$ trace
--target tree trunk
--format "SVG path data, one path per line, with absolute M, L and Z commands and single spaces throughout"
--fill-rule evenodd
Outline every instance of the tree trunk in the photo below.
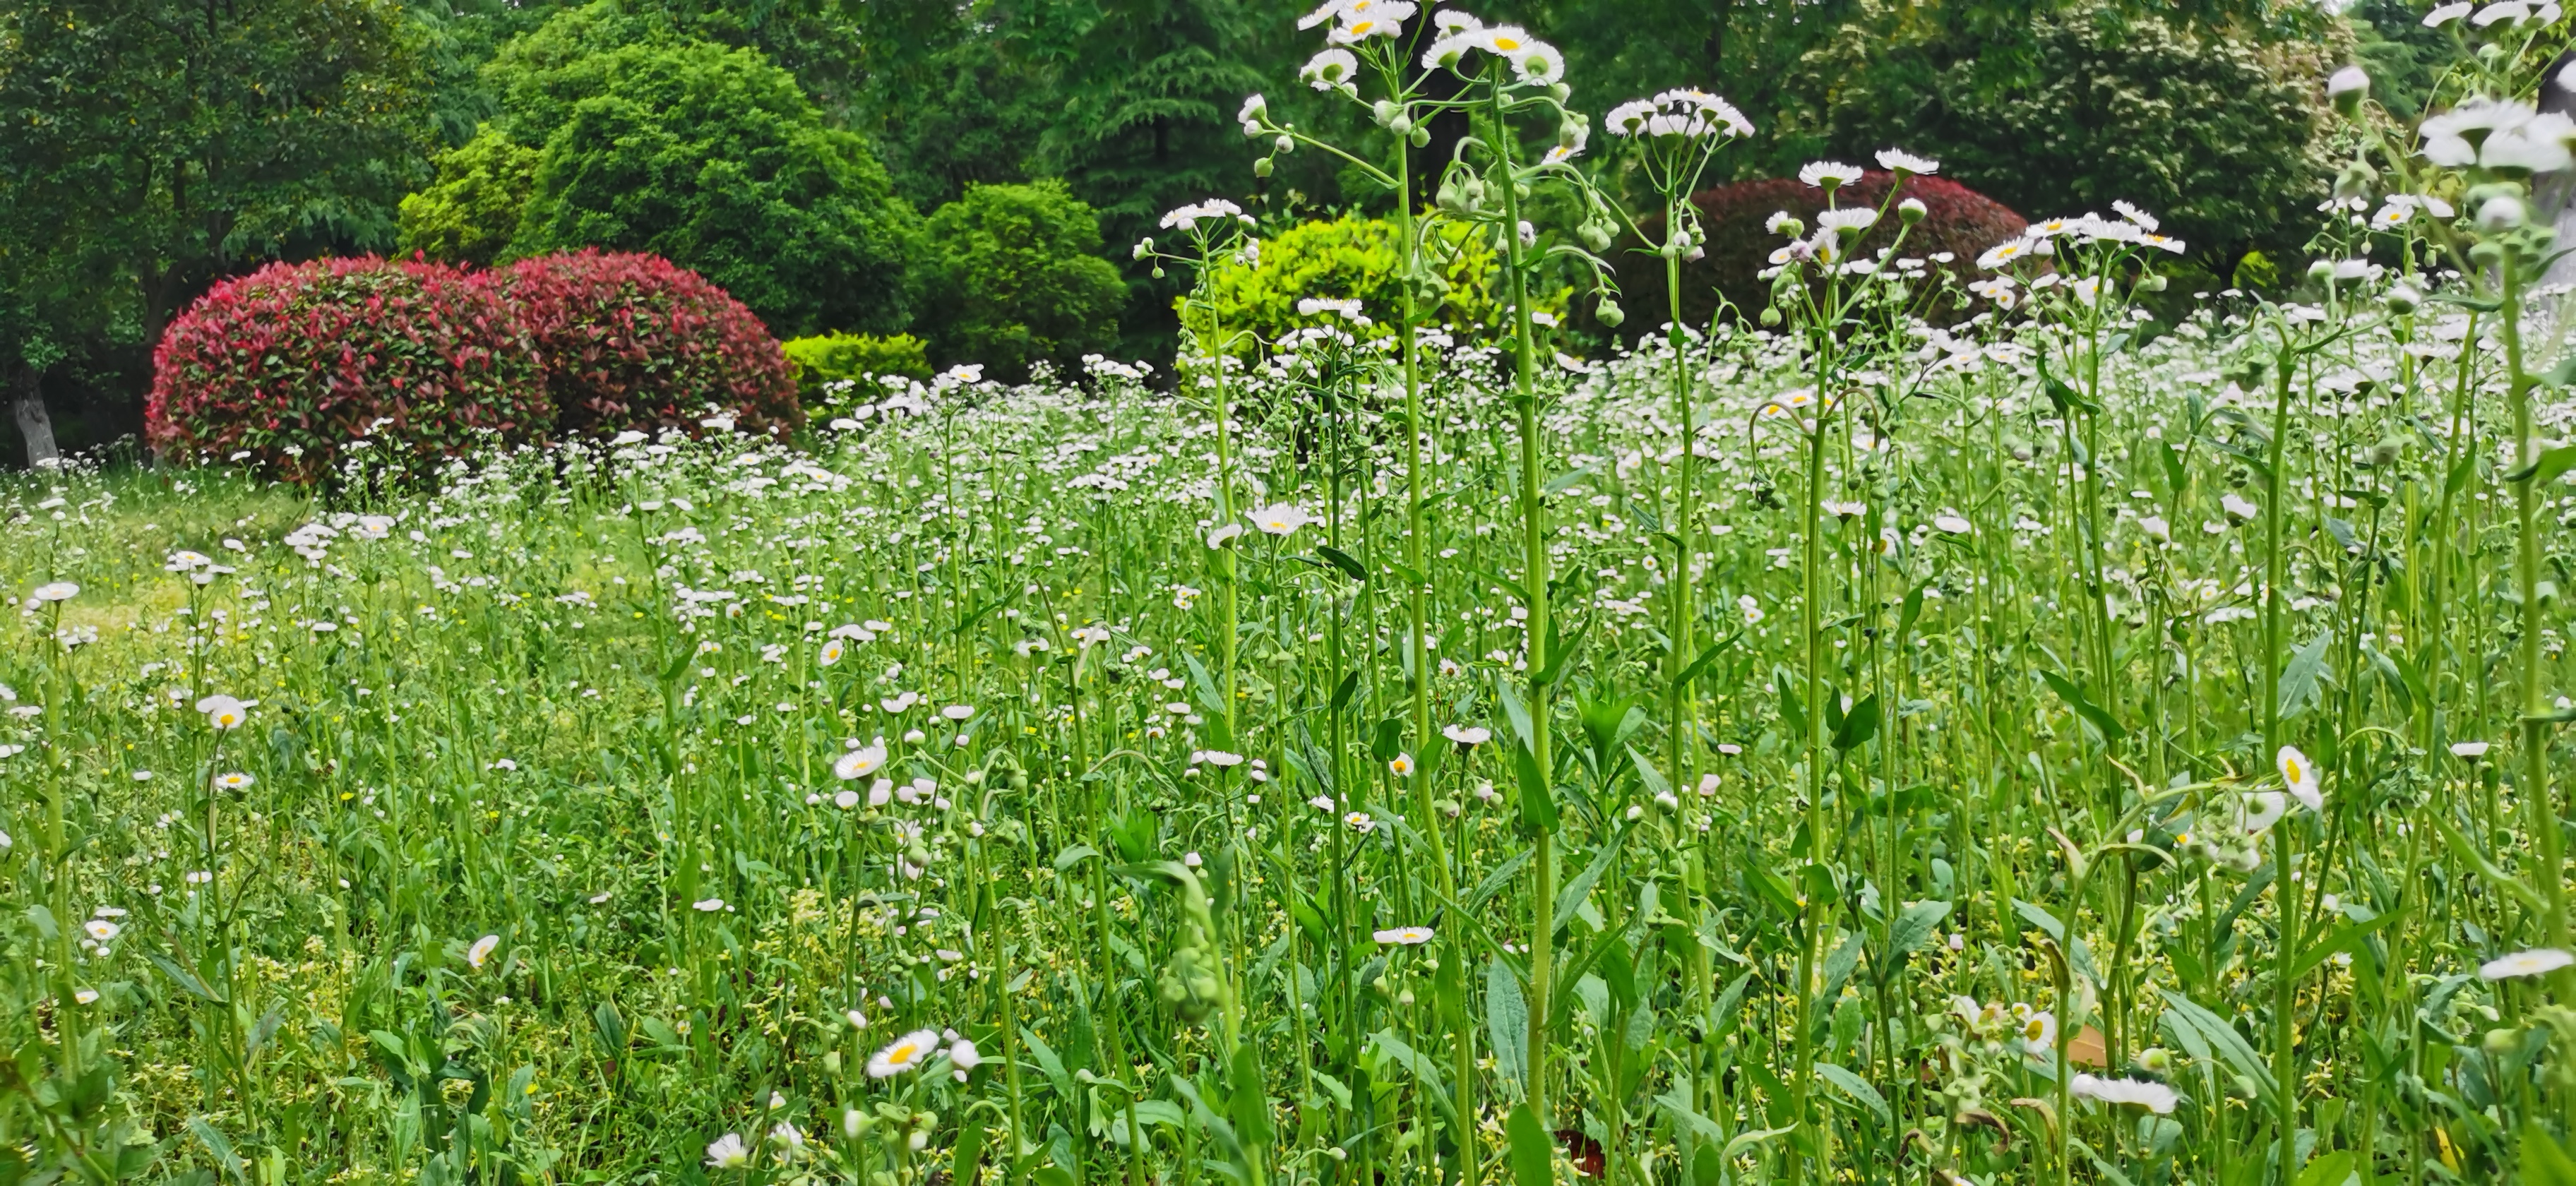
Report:
M 43 370 L 31 363 L 22 362 L 14 376 L 13 409 L 16 423 L 25 442 L 28 462 L 31 469 L 49 468 L 60 462 L 49 416 L 42 398 L 41 385 Z

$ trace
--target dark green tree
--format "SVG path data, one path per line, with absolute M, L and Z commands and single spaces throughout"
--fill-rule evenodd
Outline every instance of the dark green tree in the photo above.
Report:
M 2313 231 L 2314 209 L 2331 174 L 2323 78 L 2350 57 L 2350 40 L 2336 21 L 2265 10 L 2278 24 L 2196 22 L 2159 16 L 2105 0 L 2040 11 L 2011 34 L 2026 41 L 2004 65 L 1994 60 L 1994 36 L 1968 21 L 1906 23 L 1904 12 L 1875 2 L 1802 61 L 1800 85 L 1817 98 L 1816 125 L 1827 150 L 1859 160 L 1874 147 L 1897 145 L 1942 159 L 1942 173 L 2033 217 L 2107 209 L 2122 198 L 2154 212 L 2217 276 L 2228 276 L 2246 252 L 2296 250 Z
M 1077 50 L 1064 66 L 1061 114 L 1044 137 L 1044 161 L 1082 198 L 1099 210 L 1106 241 L 1122 249 L 1147 234 L 1165 210 L 1189 201 L 1251 190 L 1250 152 L 1233 117 L 1245 96 L 1282 80 L 1255 67 L 1247 49 L 1252 21 L 1235 0 L 1101 0 L 1098 15 L 1079 38 Z M 1131 297 L 1121 352 L 1166 354 L 1178 331 L 1170 306 L 1174 281 L 1155 282 L 1147 267 L 1127 266 Z
M 1084 354 L 1114 345 L 1127 290 L 1117 268 L 1098 256 L 1102 241 L 1093 210 L 1051 178 L 1027 185 L 971 185 L 961 199 L 938 210 L 928 222 L 923 326 L 939 363 L 976 362 L 990 365 L 993 377 L 1017 382 L 1040 359 L 1068 367 Z
M 830 125 L 789 74 L 751 51 L 684 36 L 665 23 L 603 0 L 563 12 L 503 49 L 483 73 L 499 110 L 478 141 L 441 156 L 439 180 L 404 204 L 405 244 L 458 260 L 502 260 L 589 246 L 658 253 L 705 275 L 756 311 L 782 336 L 832 329 L 890 331 L 909 323 L 911 250 L 918 216 L 889 190 L 888 178 L 859 135 Z
M 394 242 L 394 203 L 415 179 L 431 135 L 421 32 L 396 0 L 15 0 L 0 12 L 0 205 L 1 308 L 20 311 L 0 328 L 0 347 L 21 396 L 41 390 L 44 370 L 58 362 L 153 341 L 176 308 L 212 279 L 273 256 L 325 249 L 382 249 Z

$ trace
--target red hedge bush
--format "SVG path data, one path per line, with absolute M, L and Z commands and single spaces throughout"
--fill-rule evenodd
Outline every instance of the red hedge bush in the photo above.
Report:
M 524 259 L 504 272 L 506 289 L 526 320 L 542 358 L 544 388 L 555 409 L 554 429 L 563 436 L 677 427 L 695 434 L 711 403 L 731 412 L 739 431 L 783 438 L 804 422 L 794 368 L 777 340 L 748 308 L 705 279 L 656 255 L 588 251 Z
M 1738 182 L 1702 191 L 1692 197 L 1708 237 L 1705 257 L 1682 267 L 1683 317 L 1688 324 L 1705 329 L 1722 293 L 1749 322 L 1770 302 L 1770 284 L 1758 278 L 1772 252 L 1785 242 L 1764 225 L 1774 212 L 1785 211 L 1812 229 L 1825 204 L 1824 191 L 1789 177 Z M 2028 224 L 2021 215 L 1965 186 L 1936 176 L 1907 178 L 1899 196 L 1921 199 L 1928 209 L 1925 218 L 1906 237 L 1903 256 L 1931 261 L 1939 253 L 1950 253 L 1953 260 L 1933 265 L 1966 280 L 1977 278 L 1973 260 L 1985 250 L 2019 234 Z M 1631 333 L 1657 331 L 1670 318 L 1661 260 L 1623 252 L 1618 276 L 1629 317 L 1623 329 Z M 1837 193 L 1837 206 L 1878 208 L 1886 198 L 1892 174 L 1872 169 Z M 1868 256 L 1892 242 L 1901 222 L 1891 213 L 1862 237 L 1855 255 Z M 1660 217 L 1645 226 L 1646 233 L 1661 240 Z
M 519 318 L 489 278 L 436 264 L 365 257 L 276 264 L 215 286 L 170 326 L 155 351 L 155 381 L 146 408 L 146 440 L 161 456 L 190 461 L 223 461 L 245 452 L 254 468 L 291 481 L 309 482 L 330 474 L 346 443 L 366 435 L 404 461 L 459 452 L 483 429 L 509 441 L 542 438 L 554 420 L 538 381 L 539 359 Z

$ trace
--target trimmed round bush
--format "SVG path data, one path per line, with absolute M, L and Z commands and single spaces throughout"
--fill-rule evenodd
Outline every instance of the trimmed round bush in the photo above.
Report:
M 542 362 L 542 386 L 555 411 L 554 429 L 559 436 L 678 428 L 695 434 L 710 411 L 733 416 L 737 430 L 784 437 L 803 423 L 794 366 L 758 317 L 712 282 L 657 255 L 587 251 L 527 258 L 506 269 L 504 286 L 529 327 Z
M 1789 177 L 1732 183 L 1702 191 L 1692 197 L 1708 236 L 1703 259 L 1682 264 L 1682 315 L 1686 325 L 1706 329 L 1721 295 L 1749 322 L 1770 302 L 1770 282 L 1758 278 L 1773 251 L 1786 242 L 1765 226 L 1773 212 L 1785 212 L 1812 229 L 1825 205 L 1825 192 Z M 1984 250 L 2019 234 L 2029 223 L 2019 213 L 1965 186 L 1936 176 L 1907 178 L 1898 197 L 1923 200 L 1927 214 L 1906 236 L 1902 256 L 1923 259 L 1964 281 L 1977 278 L 1973 260 Z M 1661 259 L 1624 251 L 1614 255 L 1628 318 L 1621 331 L 1631 335 L 1660 331 L 1670 317 Z M 1893 174 L 1870 169 L 1858 181 L 1842 187 L 1835 198 L 1837 206 L 1877 208 L 1886 201 Z M 1886 217 L 1861 238 L 1855 257 L 1869 256 L 1893 242 L 1902 224 L 1891 206 Z M 1661 240 L 1661 216 L 1645 223 L 1646 234 Z
M 368 446 L 405 464 L 461 452 L 486 435 L 507 442 L 543 439 L 555 420 L 539 381 L 539 359 L 527 329 L 489 277 L 431 263 L 363 257 L 274 264 L 215 286 L 170 325 L 155 352 L 155 381 L 146 406 L 146 439 L 157 454 L 176 461 L 240 461 L 280 479 L 308 483 L 330 475 L 351 443 L 366 437 Z

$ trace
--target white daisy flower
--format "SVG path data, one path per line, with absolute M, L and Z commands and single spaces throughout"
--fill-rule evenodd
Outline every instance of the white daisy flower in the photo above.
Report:
M 1358 66 L 1357 59 L 1349 50 L 1342 48 L 1330 48 L 1316 54 L 1299 70 L 1299 78 L 1318 91 L 1328 91 L 1349 83 L 1356 74 Z
M 1876 159 L 1882 168 L 1895 173 L 1918 175 L 1934 175 L 1941 168 L 1938 161 L 1922 157 L 1897 149 L 1882 149 L 1876 153 Z
M 2150 1081 L 2127 1079 L 2106 1079 L 2087 1074 L 2077 1074 L 2068 1083 L 2072 1094 L 2116 1106 L 2125 1105 L 2140 1106 L 2157 1115 L 2168 1115 L 2174 1110 L 2179 1097 L 2173 1089 L 2163 1084 Z
M 734 1169 L 748 1166 L 750 1159 L 750 1149 L 742 1137 L 737 1133 L 728 1132 L 707 1146 L 706 1165 L 714 1169 Z
M 917 1069 L 941 1048 L 941 1036 L 935 1030 L 921 1029 L 904 1035 L 874 1054 L 866 1064 L 866 1073 L 873 1078 L 887 1078 Z
M 1856 166 L 1832 161 L 1815 161 L 1802 166 L 1798 175 L 1800 181 L 1811 187 L 1831 189 L 1860 180 L 1863 171 Z
M 2479 976 L 2489 981 L 2544 975 L 2576 964 L 2576 955 L 2562 949 L 2540 948 L 2513 953 L 2485 963 L 2479 968 Z
M 2323 807 L 2318 774 L 2310 760 L 2297 747 L 2283 745 L 2276 754 L 2276 763 L 2288 793 L 2313 812 L 2321 812 Z

